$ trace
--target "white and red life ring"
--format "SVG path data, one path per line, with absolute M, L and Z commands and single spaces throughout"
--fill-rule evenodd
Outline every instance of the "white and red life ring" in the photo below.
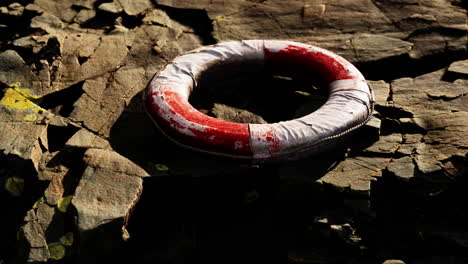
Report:
M 226 42 L 197 49 L 177 57 L 154 76 L 147 88 L 144 98 L 149 115 L 164 134 L 180 145 L 203 152 L 232 157 L 250 159 L 254 161 L 277 160 L 288 160 L 316 153 L 334 147 L 343 136 L 365 124 L 372 114 L 374 100 L 372 92 L 361 73 L 347 60 L 327 50 L 310 45 L 290 41 L 268 40 L 246 40 L 244 41 Z M 317 110 L 301 118 L 270 124 L 250 124 L 229 122 L 208 116 L 198 111 L 188 102 L 189 96 L 199 76 L 207 69 L 228 62 L 241 62 L 246 60 L 257 62 L 259 67 L 273 65 L 280 67 L 288 65 L 297 65 L 303 69 L 321 77 L 322 81 L 328 85 L 329 97 L 326 103 Z

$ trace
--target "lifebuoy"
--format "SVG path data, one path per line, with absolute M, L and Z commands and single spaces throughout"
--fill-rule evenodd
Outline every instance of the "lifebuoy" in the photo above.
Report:
M 164 134 L 178 144 L 198 151 L 238 158 L 250 159 L 254 161 L 277 160 L 291 160 L 335 147 L 343 136 L 365 124 L 372 115 L 374 101 L 372 92 L 361 73 L 347 60 L 327 50 L 310 45 L 290 41 L 270 40 L 245 40 L 243 41 L 227 42 L 200 48 L 177 57 L 154 76 L 148 85 L 144 97 L 147 111 L 152 119 Z M 210 67 L 216 67 L 227 62 L 242 62 L 245 61 L 258 63 L 258 67 L 295 67 L 319 76 L 323 82 L 328 85 L 329 97 L 326 103 L 317 110 L 301 118 L 270 124 L 245 124 L 225 121 L 208 116 L 198 111 L 188 102 L 189 96 L 201 74 Z

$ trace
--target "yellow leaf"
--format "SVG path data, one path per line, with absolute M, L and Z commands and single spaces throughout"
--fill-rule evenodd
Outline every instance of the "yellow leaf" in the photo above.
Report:
M 11 177 L 9 178 L 8 178 L 5 184 L 5 189 L 13 196 L 18 197 L 22 195 L 24 188 L 24 179 L 23 179 L 16 177 Z
M 73 244 L 74 240 L 74 234 L 71 232 L 67 232 L 67 233 L 63 235 L 60 239 L 61 242 L 66 246 L 71 246 Z
M 69 205 L 73 197 L 74 196 L 70 195 L 62 198 L 58 201 L 57 206 L 58 210 L 62 212 L 66 212 Z
M 63 258 L 65 255 L 65 250 L 66 252 L 65 246 L 59 243 L 53 243 L 48 245 L 48 249 L 50 253 L 50 258 L 55 260 L 59 260 Z
M 35 203 L 34 202 L 33 209 L 34 209 L 38 207 L 40 203 L 43 203 L 44 201 L 44 197 L 39 198 Z

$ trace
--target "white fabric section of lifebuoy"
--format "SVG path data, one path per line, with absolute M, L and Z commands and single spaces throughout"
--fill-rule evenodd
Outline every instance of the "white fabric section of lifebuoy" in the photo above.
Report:
M 319 147 L 318 144 L 327 139 L 329 139 L 354 127 L 366 121 L 368 115 L 360 115 L 360 119 L 355 116 L 360 113 L 367 113 L 371 111 L 368 106 L 360 102 L 355 101 L 337 94 L 332 94 L 327 102 L 320 108 L 316 111 L 304 117 L 293 120 L 272 124 L 271 126 L 275 136 L 279 142 L 279 152 L 271 154 L 274 155 L 289 155 L 298 152 L 307 152 Z
M 253 154 L 253 159 L 264 159 L 272 157 L 272 153 L 278 153 L 280 146 L 280 140 L 276 137 L 274 127 L 273 129 L 274 124 L 249 124 L 250 142 Z
M 188 98 L 194 87 L 197 83 L 197 80 L 201 73 L 217 63 L 225 61 L 241 61 L 246 59 L 263 63 L 264 55 L 264 40 L 245 40 L 238 42 L 228 42 L 206 47 L 202 47 L 177 57 L 169 64 L 164 67 L 151 82 L 150 86 L 152 91 L 175 91 Z

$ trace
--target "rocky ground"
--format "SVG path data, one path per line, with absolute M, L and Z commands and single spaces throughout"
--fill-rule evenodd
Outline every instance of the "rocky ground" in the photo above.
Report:
M 6 1 L 0 3 L 0 224 L 0 263 L 46 262 L 89 263 L 125 261 L 131 263 L 387 263 L 468 263 L 468 172 L 468 101 L 467 4 L 462 0 L 208 0 L 24 0 Z M 159 133 L 146 115 L 141 100 L 141 92 L 154 73 L 178 54 L 203 45 L 238 39 L 285 39 L 314 44 L 338 53 L 355 64 L 367 78 L 376 95 L 375 117 L 342 150 L 297 162 L 255 166 L 193 153 L 175 146 Z M 325 98 L 322 90 L 315 90 L 298 80 L 265 75 L 213 83 L 207 80 L 191 100 L 202 111 L 219 118 L 241 122 L 272 122 L 289 119 L 316 108 Z

